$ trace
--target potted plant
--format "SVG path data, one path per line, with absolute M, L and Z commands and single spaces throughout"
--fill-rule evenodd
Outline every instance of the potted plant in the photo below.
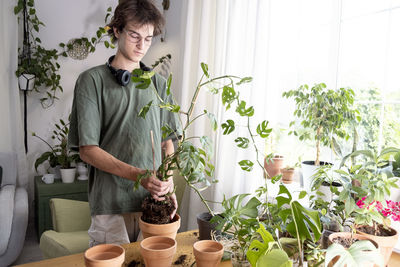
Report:
M 400 150 L 396 148 L 386 148 L 379 154 L 369 150 L 358 150 L 345 157 L 341 165 L 346 168 L 341 170 L 341 175 L 352 180 L 351 188 L 344 188 L 339 198 L 345 202 L 345 211 L 353 217 L 357 231 L 361 234 L 368 233 L 368 237 L 378 243 L 381 253 L 384 257 L 384 263 L 387 264 L 393 249 L 398 239 L 398 231 L 388 226 L 388 221 L 384 216 L 389 214 L 383 211 L 387 206 L 386 198 L 390 195 L 391 190 L 398 187 L 396 183 L 399 177 L 394 177 L 391 168 L 387 167 L 390 156 L 396 153 Z M 353 166 L 345 166 L 344 164 L 349 157 L 354 156 L 359 156 L 364 155 L 364 160 L 359 161 Z
M 294 251 L 297 252 L 293 256 L 298 266 L 303 266 L 306 255 L 308 253 L 306 244 L 311 243 L 315 244 L 320 238 L 322 231 L 322 227 L 318 211 L 306 208 L 297 200 L 294 200 L 288 189 L 284 185 L 280 185 L 278 195 L 276 198 L 277 206 L 280 210 L 278 214 L 285 226 L 285 231 L 289 234 L 291 238 L 281 240 L 281 243 L 287 243 L 289 249 L 291 246 L 293 253 L 293 244 L 296 244 Z M 301 191 L 299 194 L 299 200 L 303 198 L 307 195 L 306 191 Z M 290 256 L 290 249 L 287 251 Z
M 354 100 L 354 91 L 349 88 L 340 88 L 336 90 L 331 89 L 327 89 L 325 83 L 320 83 L 310 87 L 307 85 L 302 85 L 296 90 L 291 90 L 283 93 L 283 97 L 290 98 L 294 98 L 296 105 L 294 116 L 301 119 L 300 126 L 302 130 L 293 130 L 288 133 L 293 134 L 298 137 L 300 141 L 315 140 L 316 156 L 314 161 L 306 161 L 302 163 L 303 175 L 303 180 L 306 190 L 310 191 L 311 187 L 311 182 L 309 178 L 315 171 L 316 167 L 308 167 L 305 165 L 314 166 L 318 166 L 328 164 L 320 161 L 320 145 L 329 146 L 333 137 L 349 138 L 348 132 L 344 129 L 345 124 L 350 124 L 360 120 L 359 113 L 353 106 Z M 292 121 L 289 126 L 295 126 L 295 121 Z
M 340 233 L 334 233 L 329 236 L 329 238 L 332 244 L 328 248 L 326 252 L 325 259 L 325 266 L 368 266 L 372 267 L 377 265 L 379 266 L 383 266 L 383 259 L 379 252 L 379 246 L 375 241 L 371 240 L 366 237 L 362 235 L 354 234 L 351 232 L 342 232 Z
M 296 168 L 300 166 L 301 165 L 297 162 L 293 165 L 287 165 L 283 168 L 281 169 L 282 177 L 282 182 L 286 184 L 289 184 L 293 182 L 293 180 Z
M 220 230 L 226 234 L 229 237 L 223 240 L 220 240 L 224 245 L 225 250 L 231 253 L 231 262 L 234 267 L 245 266 L 250 266 L 246 256 L 252 240 L 252 238 L 259 226 L 258 218 L 259 214 L 258 209 L 261 203 L 258 198 L 254 196 L 244 203 L 245 198 L 250 197 L 250 194 L 238 194 L 228 199 L 224 198 L 222 202 L 223 211 L 211 219 L 211 222 L 217 224 L 216 229 Z
M 263 262 L 264 264 L 268 263 L 271 266 L 290 267 L 294 264 L 287 254 L 283 249 L 280 242 L 275 241 L 271 234 L 266 230 L 262 223 L 260 225 L 256 232 L 260 236 L 253 237 L 246 255 L 249 261 L 252 266 L 262 266 Z
M 189 187 L 195 191 L 198 195 L 210 214 L 214 217 L 214 213 L 208 204 L 207 200 L 202 196 L 201 191 L 205 189 L 216 181 L 213 177 L 214 166 L 211 161 L 212 153 L 212 148 L 211 139 L 207 136 L 189 136 L 188 131 L 189 127 L 199 118 L 205 116 L 209 118 L 211 123 L 212 129 L 216 130 L 218 126 L 215 116 L 206 110 L 199 114 L 194 114 L 195 107 L 199 93 L 206 87 L 212 87 L 210 91 L 214 94 L 222 94 L 222 103 L 228 110 L 233 104 L 237 106 L 236 111 L 244 116 L 252 110 L 246 107 L 246 102 L 239 100 L 239 95 L 235 90 L 235 86 L 252 81 L 250 77 L 241 78 L 236 76 L 226 75 L 213 78 L 209 74 L 207 65 L 202 62 L 201 66 L 203 73 L 197 85 L 187 111 L 183 111 L 179 105 L 173 100 L 172 103 L 165 102 L 154 89 L 154 93 L 158 95 L 159 103 L 150 102 L 143 106 L 138 115 L 146 119 L 147 112 L 150 108 L 155 107 L 166 109 L 171 112 L 180 114 L 182 134 L 174 133 L 172 129 L 168 124 L 162 127 L 164 137 L 174 134 L 178 142 L 174 153 L 164 157 L 161 164 L 157 170 L 158 177 L 162 180 L 166 180 L 172 176 L 172 171 L 177 171 Z M 151 82 L 151 77 L 155 74 L 152 72 L 147 72 L 138 69 L 133 71 L 132 81 L 138 84 L 137 88 L 144 89 L 148 89 Z M 170 199 L 166 202 L 159 202 L 149 199 L 145 199 L 144 202 L 150 202 L 154 205 L 160 205 L 160 210 L 165 210 L 165 205 L 171 206 Z M 233 132 L 234 126 L 233 120 L 232 124 L 226 125 L 224 131 L 227 133 Z M 171 74 L 167 80 L 167 94 L 169 97 L 172 77 Z M 145 214 L 152 209 L 143 208 L 144 213 L 142 218 L 152 216 L 153 218 L 158 215 L 152 214 Z M 136 185 L 138 186 L 141 178 L 146 177 L 147 174 L 138 179 Z M 196 145 L 194 141 L 198 141 L 201 145 Z M 246 161 L 242 166 L 248 166 Z
M 56 93 L 58 91 L 62 92 L 63 90 L 60 84 L 60 79 L 59 70 L 60 66 L 57 61 L 58 57 L 57 49 L 47 49 L 42 46 L 40 38 L 35 36 L 34 32 L 39 32 L 40 27 L 44 26 L 44 24 L 37 16 L 34 0 L 18 0 L 17 4 L 14 8 L 14 13 L 17 15 L 22 13 L 24 24 L 24 35 L 23 50 L 19 49 L 18 66 L 16 72 L 17 77 L 23 76 L 35 77 L 33 84 L 33 89 L 38 92 L 40 87 L 44 86 L 48 88 L 46 94 L 40 99 L 42 106 L 46 108 L 52 105 L 57 98 Z
M 33 132 L 32 135 L 40 140 L 46 144 L 50 149 L 50 150 L 43 153 L 37 158 L 34 165 L 37 172 L 37 167 L 47 161 L 51 167 L 55 168 L 58 164 L 60 166 L 61 176 L 63 182 L 68 183 L 72 183 L 75 177 L 75 173 L 76 169 L 70 164 L 80 161 L 79 154 L 75 152 L 70 151 L 67 146 L 67 139 L 69 128 L 69 122 L 65 124 L 64 120 L 60 119 L 59 123 L 55 123 L 55 127 L 53 131 L 52 139 L 58 142 L 54 145 L 50 145 L 47 141 Z

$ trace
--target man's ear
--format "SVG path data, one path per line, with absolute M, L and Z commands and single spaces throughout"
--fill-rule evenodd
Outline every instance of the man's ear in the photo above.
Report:
M 113 27 L 113 31 L 116 38 L 117 39 L 119 39 L 120 32 L 119 31 L 116 27 Z

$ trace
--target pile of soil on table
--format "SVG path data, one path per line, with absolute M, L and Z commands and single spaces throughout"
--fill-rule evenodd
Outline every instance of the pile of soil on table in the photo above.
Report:
M 171 219 L 170 217 L 171 213 L 175 210 L 174 204 L 171 198 L 167 196 L 166 196 L 164 201 L 158 201 L 154 200 L 150 195 L 143 200 L 142 205 L 142 212 L 143 210 L 142 220 L 145 222 L 153 224 L 164 224 L 171 223 Z
M 377 236 L 391 236 L 395 235 L 395 232 L 393 230 L 385 228 L 384 227 L 382 224 L 378 224 L 377 229 L 376 229 L 372 226 L 367 225 L 357 226 L 357 230 L 364 233 Z

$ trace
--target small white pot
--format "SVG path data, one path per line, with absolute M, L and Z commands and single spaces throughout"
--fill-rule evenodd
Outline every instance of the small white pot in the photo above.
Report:
M 62 182 L 65 183 L 73 183 L 75 179 L 76 169 L 77 168 L 71 168 L 69 169 L 60 169 L 61 173 Z

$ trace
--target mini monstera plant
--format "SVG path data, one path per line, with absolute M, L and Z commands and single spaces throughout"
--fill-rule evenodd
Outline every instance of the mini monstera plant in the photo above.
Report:
M 214 131 L 218 129 L 218 123 L 214 114 L 204 109 L 199 113 L 195 113 L 195 108 L 199 94 L 206 90 L 214 95 L 221 95 L 221 100 L 227 111 L 233 106 L 238 114 L 245 117 L 249 117 L 253 115 L 254 111 L 253 107 L 246 106 L 246 102 L 240 99 L 236 87 L 252 81 L 251 77 L 241 77 L 230 75 L 225 75 L 216 77 L 212 77 L 209 72 L 207 64 L 201 62 L 201 67 L 203 72 L 197 84 L 187 110 L 182 110 L 181 106 L 175 101 L 173 97 L 171 102 L 167 102 L 162 99 L 154 87 L 149 87 L 152 77 L 155 73 L 138 70 L 134 70 L 132 80 L 137 84 L 136 88 L 146 90 L 152 88 L 158 99 L 157 103 L 151 101 L 143 106 L 138 115 L 146 119 L 146 115 L 150 108 L 155 107 L 179 114 L 180 122 L 182 131 L 181 135 L 175 132 L 170 125 L 162 125 L 163 137 L 165 137 L 175 133 L 177 141 L 177 145 L 174 153 L 163 157 L 162 163 L 157 170 L 159 180 L 167 180 L 173 175 L 173 171 L 177 171 L 189 187 L 193 189 L 198 195 L 210 214 L 214 216 L 214 212 L 210 207 L 208 201 L 203 197 L 201 192 L 217 181 L 213 176 L 214 170 L 214 166 L 212 162 L 213 151 L 211 138 L 207 136 L 190 136 L 188 133 L 191 126 L 201 117 L 207 117 L 210 121 L 211 127 Z M 224 134 L 228 134 L 234 131 L 236 123 L 232 120 L 228 120 L 221 125 Z M 239 163 L 242 168 L 247 170 L 251 170 L 254 163 L 245 159 Z M 258 126 L 257 130 L 260 134 L 264 135 L 268 132 L 267 123 L 265 122 Z M 240 147 L 247 147 L 249 144 L 249 138 L 238 138 L 236 141 Z M 149 200 L 154 204 L 171 207 L 171 200 L 167 198 L 167 202 L 162 202 L 153 200 Z M 168 96 L 171 95 L 171 90 L 172 74 L 167 78 L 167 85 L 166 92 Z M 141 178 L 146 177 L 147 174 L 139 178 L 136 184 L 138 186 Z

